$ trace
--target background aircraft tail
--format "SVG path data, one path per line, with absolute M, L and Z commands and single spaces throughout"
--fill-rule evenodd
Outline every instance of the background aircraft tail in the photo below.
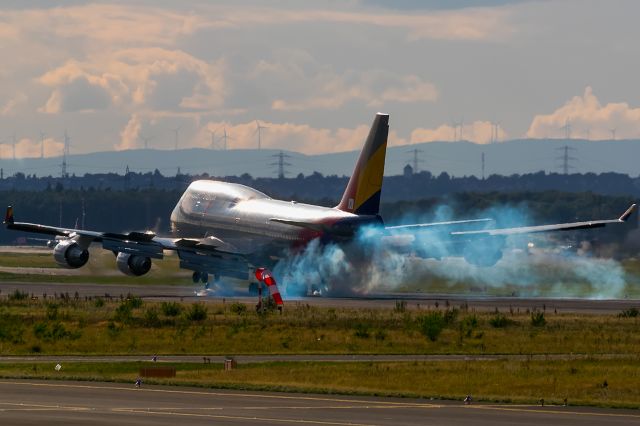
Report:
M 360 215 L 377 215 L 379 211 L 380 198 L 383 179 L 387 143 L 389 114 L 378 113 L 374 120 L 368 136 L 342 198 L 337 208 L 344 211 Z

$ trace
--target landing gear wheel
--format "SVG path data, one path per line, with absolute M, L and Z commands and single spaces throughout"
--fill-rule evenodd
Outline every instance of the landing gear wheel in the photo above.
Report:
M 193 283 L 197 283 L 200 282 L 201 276 L 200 272 L 196 271 L 194 271 L 192 275 L 192 279 Z
M 200 273 L 200 279 L 202 283 L 208 283 L 209 278 L 209 274 L 207 272 L 204 272 Z

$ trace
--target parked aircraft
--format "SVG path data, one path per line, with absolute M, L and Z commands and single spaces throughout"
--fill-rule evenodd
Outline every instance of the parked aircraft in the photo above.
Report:
M 391 247 L 403 245 L 420 256 L 438 258 L 442 256 L 438 249 L 421 244 L 426 238 L 410 239 L 413 233 L 446 233 L 448 241 L 447 253 L 460 255 L 472 263 L 483 266 L 491 266 L 501 259 L 506 237 L 510 235 L 597 228 L 625 222 L 636 208 L 635 203 L 616 219 L 511 228 L 487 229 L 490 219 L 480 219 L 395 226 L 385 226 L 379 211 L 388 134 L 388 114 L 377 113 L 352 175 L 338 205 L 332 208 L 274 199 L 255 189 L 243 185 L 210 180 L 198 180 L 189 185 L 171 214 L 171 237 L 160 237 L 151 232 L 116 233 L 58 227 L 14 221 L 13 208 L 8 207 L 4 223 L 8 229 L 51 235 L 60 239 L 54 249 L 54 258 L 61 267 L 78 268 L 88 263 L 90 243 L 98 243 L 115 254 L 118 269 L 126 275 L 139 276 L 149 272 L 153 259 L 163 259 L 165 249 L 176 251 L 180 259 L 180 267 L 193 271 L 193 281 L 207 283 L 210 276 L 249 279 L 251 270 L 258 270 L 257 279 L 273 282 L 273 276 L 259 271 L 272 266 L 283 256 L 315 239 L 324 244 L 331 242 L 338 244 L 353 242 L 362 228 L 372 229 L 377 233 L 375 238 L 388 239 Z

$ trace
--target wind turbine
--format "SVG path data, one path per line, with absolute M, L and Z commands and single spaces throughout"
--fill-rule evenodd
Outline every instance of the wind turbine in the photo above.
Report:
M 567 118 L 565 121 L 565 125 L 559 128 L 564 131 L 565 139 L 571 139 L 571 137 L 572 127 L 570 118 Z
M 211 135 L 211 139 L 210 148 L 211 150 L 215 150 L 215 135 L 218 129 L 212 130 L 214 131 L 209 130 L 209 132 Z
M 175 141 L 174 150 L 177 150 L 178 148 L 179 136 L 179 132 L 181 128 L 181 126 L 178 126 L 178 127 L 174 129 L 169 129 L 175 133 Z
M 269 127 L 265 126 L 261 126 L 258 120 L 255 120 L 256 126 L 256 131 L 254 131 L 254 136 L 257 132 L 258 136 L 258 150 L 262 149 L 261 148 L 261 129 L 265 129 Z
M 227 150 L 228 145 L 227 144 L 227 140 L 235 140 L 235 139 L 228 135 L 226 129 L 226 127 L 223 127 L 223 141 L 224 141 L 223 145 L 223 149 L 226 150 Z
M 40 158 L 43 159 L 44 157 L 44 148 L 45 136 L 46 136 L 44 132 L 40 131 L 41 142 L 40 153 Z
M 16 137 L 15 132 L 12 136 L 12 142 L 13 160 L 17 159 L 16 158 Z
M 140 137 L 142 140 L 144 145 L 144 149 L 147 150 L 149 145 L 148 146 L 149 141 L 153 139 L 153 136 L 147 136 L 141 135 Z

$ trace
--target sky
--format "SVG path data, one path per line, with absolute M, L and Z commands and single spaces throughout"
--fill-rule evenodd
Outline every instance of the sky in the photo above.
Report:
M 569 124 L 571 137 L 591 140 L 640 138 L 640 28 L 635 20 L 640 14 L 640 1 L 411 0 L 219 1 L 81 1 L 4 0 L 0 6 L 0 141 L 1 158 L 18 157 L 60 156 L 66 131 L 69 136 L 71 153 L 150 148 L 224 147 L 233 148 L 258 148 L 274 148 L 316 154 L 360 149 L 376 111 L 391 113 L 390 145 L 463 138 L 480 144 L 516 138 L 556 138 L 566 136 Z

